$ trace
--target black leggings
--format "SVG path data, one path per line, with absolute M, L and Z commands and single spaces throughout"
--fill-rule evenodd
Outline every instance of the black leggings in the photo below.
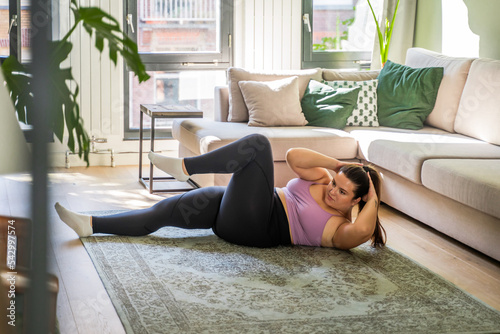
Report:
M 229 242 L 241 245 L 259 247 L 269 247 L 291 244 L 288 222 L 284 208 L 274 188 L 274 174 L 271 147 L 267 138 L 261 135 L 253 134 L 204 155 L 183 159 L 189 174 L 218 173 L 234 173 L 227 187 L 210 187 L 198 189 L 163 200 L 148 209 L 136 210 L 110 216 L 92 217 L 93 232 L 136 236 L 149 234 L 165 226 L 171 226 L 188 229 L 205 229 L 212 228 L 216 235 Z

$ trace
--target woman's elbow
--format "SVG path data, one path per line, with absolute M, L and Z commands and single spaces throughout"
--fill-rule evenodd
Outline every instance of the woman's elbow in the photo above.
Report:
M 359 232 L 359 237 L 362 241 L 363 239 L 363 243 L 371 239 L 374 233 L 374 228 L 372 227 L 363 227 Z
M 299 154 L 300 149 L 296 148 L 291 148 L 289 149 L 288 149 L 285 155 L 285 159 L 287 163 L 292 164 L 297 160 L 297 157 Z
M 286 151 L 285 157 L 288 161 L 288 159 L 293 157 L 296 153 L 297 152 L 297 148 L 291 148 Z

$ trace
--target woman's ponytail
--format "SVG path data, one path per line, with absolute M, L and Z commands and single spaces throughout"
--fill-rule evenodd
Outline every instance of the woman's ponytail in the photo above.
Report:
M 366 203 L 362 198 L 368 193 L 369 187 L 369 180 L 366 174 L 369 173 L 371 179 L 373 183 L 379 202 L 381 197 L 381 178 L 377 170 L 370 166 L 361 166 L 352 164 L 342 167 L 340 171 L 345 173 L 350 180 L 358 186 L 355 192 L 355 198 L 361 197 L 359 204 L 359 212 L 362 211 Z M 381 247 L 385 245 L 386 241 L 386 232 L 380 222 L 378 214 L 378 207 L 377 209 L 377 213 L 375 229 L 371 239 L 373 247 Z
M 377 215 L 375 229 L 371 239 L 373 247 L 381 247 L 385 245 L 386 241 L 386 232 L 380 222 L 378 214 L 378 207 L 377 209 Z M 381 178 L 377 170 L 370 166 L 364 166 L 363 169 L 369 173 L 375 189 L 377 195 L 378 201 L 380 204 L 381 192 Z M 361 211 L 366 203 L 362 200 L 360 201 L 359 210 Z

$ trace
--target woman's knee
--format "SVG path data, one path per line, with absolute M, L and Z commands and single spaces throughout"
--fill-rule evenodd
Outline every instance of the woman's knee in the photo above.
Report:
M 262 159 L 263 156 L 265 160 L 272 157 L 272 151 L 270 143 L 267 137 L 260 134 L 252 134 L 244 137 L 237 149 L 238 154 L 239 154 L 243 157 L 243 161 L 249 161 L 257 159 Z
M 267 150 L 271 147 L 269 140 L 267 137 L 261 134 L 255 133 L 256 134 L 251 134 L 245 137 L 246 141 L 248 144 L 248 146 L 258 151 L 262 151 Z

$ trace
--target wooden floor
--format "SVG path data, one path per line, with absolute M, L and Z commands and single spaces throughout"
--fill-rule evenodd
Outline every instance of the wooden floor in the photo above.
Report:
M 58 297 L 57 313 L 61 334 L 72 333 L 124 333 L 121 323 L 94 267 L 81 242 L 73 231 L 61 222 L 51 205 L 49 219 L 52 236 L 48 253 L 50 260 L 50 271 L 59 277 L 60 289 Z M 478 253 L 442 235 L 383 204 L 381 208 L 381 219 L 388 233 L 388 245 L 404 254 L 448 280 L 496 309 L 500 310 L 500 263 Z M 75 167 L 70 169 L 55 169 L 50 174 L 50 203 L 60 202 L 71 210 L 84 211 L 145 208 L 168 195 L 151 195 L 137 182 L 137 167 L 102 167 L 80 168 Z M 29 194 L 29 178 L 21 176 L 7 176 L 0 179 L 0 214 L 18 216 L 26 216 Z

